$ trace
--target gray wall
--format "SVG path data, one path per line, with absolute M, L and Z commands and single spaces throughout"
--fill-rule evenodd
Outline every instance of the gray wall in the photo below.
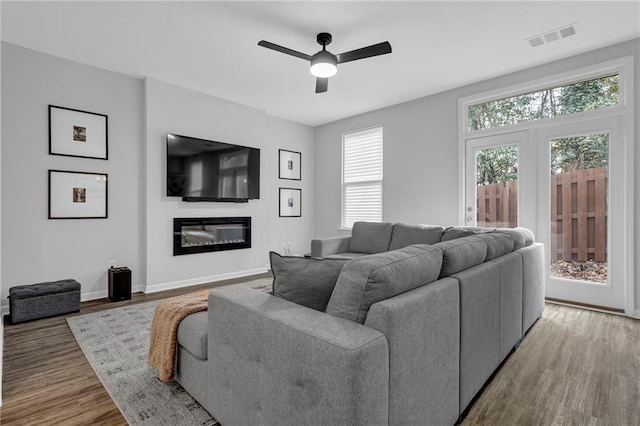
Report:
M 1 292 L 5 309 L 8 290 L 12 286 L 72 277 L 82 283 L 82 300 L 107 297 L 107 261 L 113 259 L 131 268 L 134 290 L 154 291 L 267 270 L 269 250 L 282 251 L 282 243 L 291 243 L 296 254 L 308 251 L 314 217 L 312 190 L 314 185 L 313 131 L 311 127 L 269 116 L 263 111 L 157 81 L 136 79 L 2 42 L 2 123 L 1 187 L 2 251 Z M 252 146 L 261 148 L 261 198 L 246 204 L 222 203 L 187 203 L 165 196 L 165 132 L 170 132 Z M 251 249 L 173 257 L 172 252 L 172 221 L 174 217 L 252 215 L 253 223 L 253 245 Z M 109 173 L 108 219 L 47 220 L 48 169 Z M 102 160 L 48 155 L 48 104 L 107 114 L 109 121 L 109 160 Z M 303 188 L 302 218 L 278 218 L 278 187 Z M 302 181 L 278 180 L 278 148 L 302 152 Z
M 107 296 L 107 259 L 117 259 L 119 264 L 132 268 L 134 285 L 140 283 L 141 219 L 141 186 L 140 175 L 142 128 L 142 81 L 137 79 L 22 48 L 11 44 L 2 43 L 2 140 L 2 254 L 2 299 L 11 286 L 75 277 L 81 284 L 83 300 Z M 108 115 L 109 133 L 109 161 L 48 155 L 48 104 L 100 113 Z M 48 220 L 48 169 L 107 173 L 109 177 L 108 219 Z
M 248 272 L 265 272 L 268 268 L 268 250 L 282 251 L 282 242 L 292 243 L 294 252 L 301 254 L 308 251 L 313 227 L 313 199 L 310 195 L 314 186 L 313 161 L 313 131 L 311 127 L 271 117 L 261 110 L 147 78 L 145 85 L 146 125 L 146 266 L 147 291 L 153 291 L 244 274 Z M 165 195 L 165 134 L 173 133 L 261 148 L 261 192 L 259 200 L 252 200 L 245 204 L 227 203 L 189 203 Z M 173 257 L 172 252 L 173 217 L 203 217 L 252 216 L 252 247 L 247 249 Z M 278 180 L 278 148 L 302 152 L 302 181 Z M 278 187 L 302 188 L 302 218 L 278 218 Z
M 635 114 L 640 114 L 640 79 L 639 75 L 640 39 L 630 41 L 579 55 L 566 59 L 397 105 L 321 126 L 316 128 L 316 174 L 315 205 L 319 208 L 314 230 L 314 236 L 338 235 L 341 217 L 341 137 L 342 133 L 376 125 L 384 125 L 384 161 L 383 220 L 393 222 L 400 221 L 449 225 L 457 223 L 459 215 L 458 195 L 458 136 L 457 103 L 460 98 L 568 71 L 613 59 L 631 55 L 635 56 Z M 640 195 L 640 171 L 636 170 L 635 201 L 636 205 L 635 224 L 635 297 L 636 315 L 640 315 Z M 636 164 L 640 164 L 640 130 L 635 126 L 635 154 Z

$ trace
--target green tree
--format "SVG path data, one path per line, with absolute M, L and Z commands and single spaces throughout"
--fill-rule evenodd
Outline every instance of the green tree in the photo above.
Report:
M 554 174 L 568 172 L 582 169 L 586 169 L 607 166 L 608 164 L 608 134 L 594 134 L 585 136 L 556 139 L 551 142 L 551 173 Z
M 615 106 L 619 103 L 619 75 L 616 74 L 579 82 L 470 106 L 468 110 L 469 126 L 471 130 L 489 129 L 523 122 Z M 558 139 L 551 143 L 551 172 L 558 173 L 587 168 L 602 167 L 608 165 L 608 134 L 597 134 L 586 136 Z M 517 150 L 506 147 L 499 147 L 480 151 L 477 156 L 477 184 L 501 183 L 515 179 L 517 175 Z
M 480 150 L 476 153 L 476 159 L 477 185 L 483 185 L 498 183 L 503 183 L 517 179 L 518 164 L 517 149 L 515 146 L 504 146 L 502 147 L 489 148 Z

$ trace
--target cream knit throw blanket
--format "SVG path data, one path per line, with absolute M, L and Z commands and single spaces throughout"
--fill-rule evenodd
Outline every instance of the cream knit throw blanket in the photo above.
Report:
M 158 305 L 155 311 L 150 333 L 149 364 L 157 369 L 159 380 L 166 382 L 171 381 L 173 377 L 174 366 L 176 361 L 177 332 L 180 322 L 187 316 L 197 312 L 207 310 L 208 298 L 210 290 L 206 289 L 200 291 L 186 294 L 170 298 Z

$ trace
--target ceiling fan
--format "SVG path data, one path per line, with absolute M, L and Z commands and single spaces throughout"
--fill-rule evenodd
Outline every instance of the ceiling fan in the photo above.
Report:
M 330 33 L 323 32 L 316 35 L 318 44 L 322 45 L 322 50 L 313 55 L 308 55 L 273 43 L 263 40 L 257 45 L 267 48 L 303 59 L 310 61 L 310 73 L 316 77 L 316 93 L 326 92 L 328 85 L 328 78 L 336 74 L 338 64 L 385 54 L 392 53 L 391 44 L 387 41 L 335 55 L 326 50 L 326 46 L 332 42 L 332 36 Z

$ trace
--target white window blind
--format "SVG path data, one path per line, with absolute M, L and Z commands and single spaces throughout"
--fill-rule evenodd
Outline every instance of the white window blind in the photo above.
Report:
M 378 127 L 343 135 L 343 202 L 342 227 L 347 228 L 352 228 L 354 222 L 359 221 L 382 222 L 382 192 L 383 170 L 383 127 Z

